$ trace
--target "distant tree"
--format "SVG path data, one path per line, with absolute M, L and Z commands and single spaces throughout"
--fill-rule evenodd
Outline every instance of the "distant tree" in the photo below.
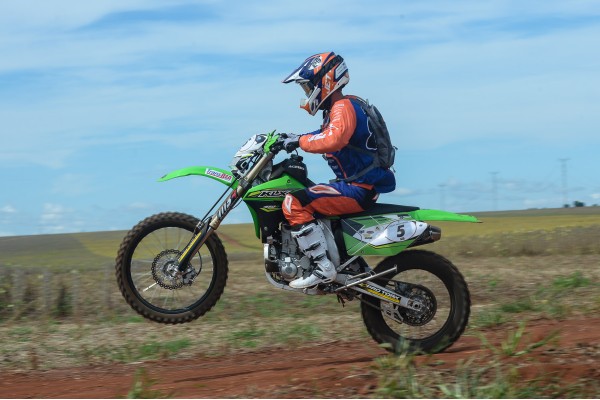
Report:
M 571 206 L 569 204 L 565 204 L 564 203 L 563 208 L 568 208 Z
M 574 201 L 573 204 L 574 207 L 585 207 L 585 203 L 578 201 Z

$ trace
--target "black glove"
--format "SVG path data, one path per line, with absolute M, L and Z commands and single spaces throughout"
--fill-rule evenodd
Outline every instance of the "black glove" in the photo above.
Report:
M 292 134 L 288 133 L 286 134 L 282 134 L 281 137 L 283 138 L 282 147 L 287 153 L 289 153 L 295 150 L 299 147 L 299 143 L 300 135 Z

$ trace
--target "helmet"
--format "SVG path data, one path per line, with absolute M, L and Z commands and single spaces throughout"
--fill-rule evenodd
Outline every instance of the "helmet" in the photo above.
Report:
M 327 52 L 314 55 L 308 58 L 286 78 L 281 82 L 285 83 L 296 82 L 303 88 L 307 98 L 302 100 L 301 108 L 305 109 L 310 115 L 315 115 L 318 110 L 325 100 L 334 92 L 344 87 L 349 81 L 349 76 L 348 69 L 342 57 L 332 52 Z

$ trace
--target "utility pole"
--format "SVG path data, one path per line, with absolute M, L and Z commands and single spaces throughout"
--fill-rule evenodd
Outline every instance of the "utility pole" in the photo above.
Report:
M 445 191 L 446 184 L 439 184 L 440 192 L 440 203 L 441 207 L 440 208 L 441 210 L 445 210 L 445 195 L 444 191 Z
M 563 158 L 558 160 L 561 162 L 562 182 L 563 206 L 563 207 L 567 207 L 569 206 L 568 199 L 568 194 L 567 173 L 567 164 L 568 158 Z
M 492 177 L 492 187 L 493 211 L 497 211 L 498 206 L 497 189 L 497 176 L 498 172 L 490 172 L 490 173 Z

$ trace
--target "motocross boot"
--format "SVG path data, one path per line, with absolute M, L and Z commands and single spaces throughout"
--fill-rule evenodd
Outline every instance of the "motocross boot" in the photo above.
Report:
M 292 228 L 291 236 L 296 239 L 299 249 L 312 260 L 315 265 L 314 271 L 307 277 L 300 277 L 289 283 L 289 286 L 293 288 L 306 288 L 314 286 L 320 283 L 328 283 L 333 281 L 337 274 L 335 266 L 329 259 L 327 255 L 327 244 L 323 230 L 315 221 Z

